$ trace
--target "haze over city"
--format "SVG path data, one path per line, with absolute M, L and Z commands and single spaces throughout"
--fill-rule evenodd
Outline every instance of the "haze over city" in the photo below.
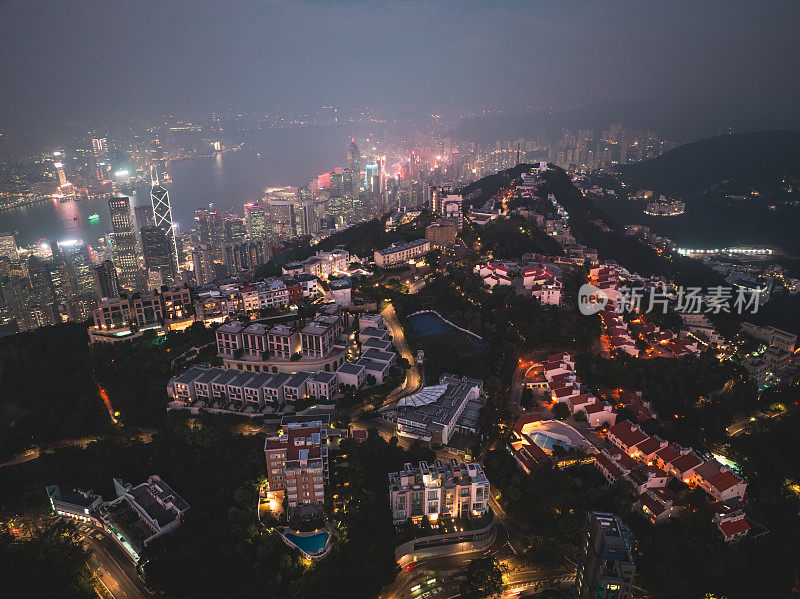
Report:
M 0 2 L 0 568 L 3 596 L 77 599 L 179 599 L 281 597 L 296 599 L 721 599 L 800 597 L 800 79 L 800 4 L 796 1 L 403 1 L 8 1 Z
M 691 137 L 714 132 L 702 120 L 710 118 L 718 128 L 728 121 L 739 129 L 796 126 L 800 84 L 791 74 L 797 70 L 800 42 L 795 34 L 800 24 L 796 2 L 629 2 L 372 2 L 226 2 L 223 8 L 217 3 L 182 0 L 171 2 L 4 2 L 0 9 L 0 51 L 4 57 L 3 78 L 7 91 L 0 100 L 0 129 L 35 134 L 62 123 L 95 118 L 118 120 L 233 108 L 264 111 L 292 108 L 307 111 L 322 105 L 372 106 L 391 118 L 430 112 L 468 114 L 486 107 L 516 114 L 524 108 L 566 110 L 609 103 L 621 118 L 623 110 Z

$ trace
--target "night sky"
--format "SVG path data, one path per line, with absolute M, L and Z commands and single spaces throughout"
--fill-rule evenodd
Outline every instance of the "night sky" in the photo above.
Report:
M 670 107 L 677 119 L 697 108 L 721 107 L 728 115 L 758 126 L 778 126 L 797 118 L 800 104 L 800 4 L 796 1 L 589 2 L 533 1 L 509 2 L 390 1 L 354 2 L 268 2 L 177 0 L 153 2 L 0 0 L 0 130 L 21 131 L 91 117 L 121 119 L 157 116 L 162 113 L 218 110 L 227 106 L 266 111 L 276 108 L 304 110 L 324 104 L 367 105 L 401 114 L 426 111 L 451 112 L 478 110 L 485 105 L 515 113 L 525 106 L 571 109 L 597 103 L 643 101 Z

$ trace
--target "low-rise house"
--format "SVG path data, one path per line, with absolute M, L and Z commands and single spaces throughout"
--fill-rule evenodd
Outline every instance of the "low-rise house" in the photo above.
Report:
M 308 397 L 324 400 L 330 400 L 336 394 L 337 388 L 337 373 L 321 371 L 314 373 L 306 382 Z
M 358 389 L 364 386 L 366 378 L 366 369 L 363 365 L 347 362 L 345 362 L 338 368 L 336 372 L 338 384 L 347 386 L 351 386 Z
M 740 540 L 748 534 L 751 528 L 750 524 L 746 520 L 744 512 L 738 510 L 731 513 L 725 514 L 717 514 L 715 517 L 715 522 L 726 543 L 732 543 Z

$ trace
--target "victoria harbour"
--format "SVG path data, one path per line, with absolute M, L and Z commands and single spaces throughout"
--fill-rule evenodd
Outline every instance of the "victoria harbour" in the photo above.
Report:
M 241 213 L 243 203 L 259 201 L 267 187 L 299 186 L 337 162 L 341 157 L 352 135 L 365 129 L 348 125 L 320 125 L 316 126 L 271 129 L 249 135 L 241 149 L 207 157 L 195 157 L 171 161 L 169 168 L 171 182 L 166 185 L 170 194 L 174 218 L 179 230 L 189 230 L 193 225 L 194 212 L 197 208 L 213 204 L 215 209 Z M 16 232 L 17 243 L 22 247 L 34 245 L 41 239 L 60 242 L 78 240 L 93 244 L 112 230 L 107 197 L 72 201 L 48 201 L 5 211 L 2 215 L 3 229 Z M 132 207 L 150 204 L 150 181 L 135 187 L 130 194 Z

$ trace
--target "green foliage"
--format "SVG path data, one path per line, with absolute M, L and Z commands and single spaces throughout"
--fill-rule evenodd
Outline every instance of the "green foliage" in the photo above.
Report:
M 713 186 L 725 180 L 733 180 L 749 191 L 755 186 L 774 183 L 787 176 L 800 178 L 800 171 L 796 157 L 800 152 L 800 133 L 793 131 L 765 131 L 720 136 L 680 146 L 654 159 L 620 167 L 623 178 L 635 189 L 644 187 L 668 194 L 681 193 Z
M 507 219 L 496 219 L 479 230 L 478 234 L 481 240 L 481 246 L 484 253 L 490 253 L 497 259 L 517 259 L 524 253 L 538 253 L 557 256 L 564 254 L 558 243 L 541 229 L 530 224 L 520 217 L 512 217 Z
M 564 403 L 558 402 L 553 408 L 553 415 L 559 420 L 565 420 L 571 413 L 569 407 Z
M 87 554 L 81 546 L 71 540 L 71 525 L 60 522 L 43 531 L 35 531 L 32 537 L 21 540 L 15 540 L 8 534 L 0 533 L 0 575 L 3 581 L 3 595 L 9 597 L 55 597 L 67 599 L 87 599 L 96 597 L 91 581 L 91 575 L 86 565 Z
M 213 332 L 198 325 L 181 332 L 171 332 L 163 343 L 144 342 L 89 346 L 85 325 L 64 324 L 0 339 L 0 378 L 3 382 L 3 391 L 0 395 L 0 456 L 7 456 L 24 450 L 34 445 L 44 446 L 61 441 L 114 432 L 108 412 L 99 395 L 98 384 L 106 390 L 114 411 L 120 412 L 120 420 L 127 427 L 158 427 L 164 422 L 166 399 L 165 389 L 170 375 L 170 361 L 191 347 L 200 347 L 213 340 Z
M 476 559 L 471 561 L 467 568 L 466 578 L 462 583 L 460 588 L 461 596 L 467 599 L 476 599 L 495 596 L 500 594 L 504 585 L 502 578 L 505 568 L 501 565 L 492 557 Z
M 481 336 L 485 343 L 484 350 L 477 352 L 473 340 L 463 333 L 453 332 L 414 339 L 412 328 L 404 322 L 404 329 L 411 343 L 424 349 L 426 378 L 428 382 L 436 380 L 443 371 L 484 378 L 495 375 L 504 380 L 509 380 L 520 354 L 542 347 L 590 348 L 600 333 L 599 317 L 586 317 L 551 306 L 541 306 L 537 300 L 516 295 L 512 289 L 498 286 L 493 290 L 485 289 L 480 281 L 469 269 L 456 267 L 447 273 L 431 277 L 428 283 L 419 293 L 412 295 L 394 294 L 392 300 L 400 318 L 422 309 L 434 309 L 456 324 Z
M 700 448 L 713 446 L 727 437 L 726 427 L 737 413 L 748 411 L 756 407 L 756 390 L 739 369 L 729 362 L 720 363 L 714 356 L 704 354 L 698 357 L 686 357 L 679 359 L 664 358 L 641 360 L 628 357 L 606 360 L 598 356 L 580 355 L 576 357 L 576 369 L 585 384 L 593 388 L 622 388 L 634 391 L 641 390 L 645 400 L 650 401 L 663 423 L 659 426 L 646 425 L 652 434 L 660 434 L 663 438 Z

